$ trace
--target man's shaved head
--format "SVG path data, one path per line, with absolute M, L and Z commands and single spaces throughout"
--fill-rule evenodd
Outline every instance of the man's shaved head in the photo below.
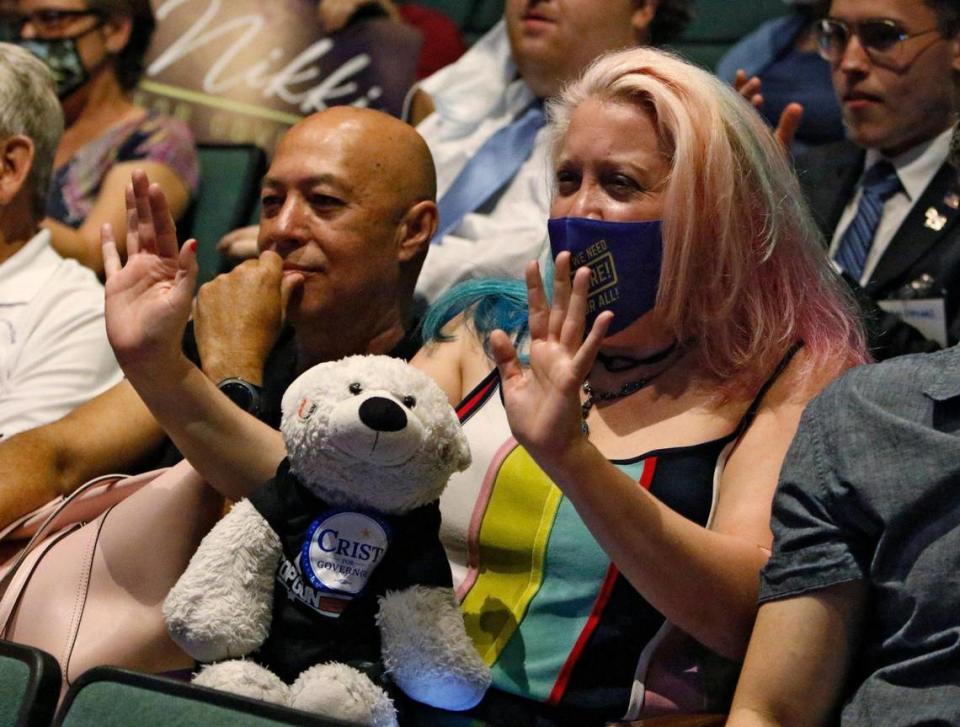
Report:
M 302 135 L 311 140 L 334 135 L 345 152 L 350 155 L 354 174 L 377 181 L 394 196 L 394 200 L 399 204 L 408 206 L 419 201 L 436 199 L 436 174 L 432 156 L 424 140 L 412 126 L 380 111 L 346 106 L 337 106 L 309 116 L 293 126 L 281 140 L 278 151 L 287 143 L 299 142 Z
M 369 339 L 385 319 L 409 308 L 416 279 L 436 224 L 436 180 L 432 157 L 422 137 L 410 126 L 382 112 L 342 106 L 314 114 L 294 125 L 279 143 L 263 185 L 259 245 L 280 254 L 290 275 L 304 278 L 301 290 L 291 300 L 287 313 L 299 332 L 330 326 L 335 319 L 343 319 L 341 329 Z

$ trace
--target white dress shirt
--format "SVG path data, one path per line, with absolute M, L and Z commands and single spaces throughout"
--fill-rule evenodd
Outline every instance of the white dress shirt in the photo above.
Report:
M 933 179 L 945 161 L 949 152 L 950 139 L 953 131 L 952 127 L 926 143 L 917 146 L 889 160 L 893 164 L 901 183 L 901 190 L 886 200 L 881 218 L 859 282 L 864 286 L 868 282 L 879 261 L 916 202 Z M 835 231 L 830 249 L 830 255 L 832 259 L 847 228 L 855 217 L 862 193 L 859 184 L 857 191 L 846 207 Z M 885 158 L 878 150 L 870 149 L 865 156 L 864 171 L 871 168 L 875 163 Z
M 465 279 L 494 277 L 521 278 L 527 262 L 538 258 L 546 239 L 546 221 L 549 213 L 551 168 L 548 150 L 549 131 L 544 127 L 538 132 L 532 153 L 499 195 L 482 208 L 467 215 L 452 232 L 431 246 L 417 284 L 417 294 L 431 302 L 453 285 Z M 433 155 L 437 170 L 438 198 L 443 196 L 467 162 L 491 136 L 508 124 L 533 101 L 534 95 L 519 76 L 512 59 L 504 22 L 501 20 L 461 58 L 423 81 L 419 86 L 432 97 L 436 110 L 418 126 Z
M 50 232 L 43 230 L 12 256 L 0 264 L 0 435 L 5 437 L 58 419 L 80 404 L 119 382 L 122 375 L 107 340 L 104 319 L 104 290 L 94 274 L 73 260 L 65 260 L 50 247 Z

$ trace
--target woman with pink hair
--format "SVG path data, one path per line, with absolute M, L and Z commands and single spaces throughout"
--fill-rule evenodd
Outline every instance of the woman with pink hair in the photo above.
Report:
M 842 370 L 867 359 L 855 310 L 828 262 L 783 150 L 749 104 L 711 75 L 669 54 L 642 47 L 601 57 L 548 108 L 554 134 L 554 197 L 549 228 L 552 253 L 546 276 L 531 262 L 524 291 L 500 282 L 475 282 L 450 293 L 428 317 L 424 328 L 433 339 L 413 362 L 437 377 L 459 409 L 473 452 L 474 466 L 452 480 L 442 500 L 443 533 L 469 633 L 493 672 L 494 684 L 479 714 L 497 724 L 558 723 L 589 724 L 666 712 L 724 711 L 755 617 L 759 570 L 769 555 L 769 513 L 778 473 L 805 404 Z

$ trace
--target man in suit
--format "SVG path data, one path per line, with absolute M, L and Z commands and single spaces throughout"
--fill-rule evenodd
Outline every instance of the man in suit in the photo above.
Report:
M 797 159 L 797 169 L 816 219 L 830 244 L 830 254 L 852 284 L 865 309 L 872 352 L 878 358 L 931 349 L 960 339 L 960 200 L 955 189 L 957 180 L 948 161 L 950 133 L 957 117 L 955 74 L 960 68 L 960 3 L 955 0 L 832 0 L 827 20 L 819 27 L 820 52 L 831 64 L 833 82 L 842 110 L 849 140 L 809 152 Z

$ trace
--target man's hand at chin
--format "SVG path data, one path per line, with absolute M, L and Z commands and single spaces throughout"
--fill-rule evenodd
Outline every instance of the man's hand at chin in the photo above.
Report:
M 271 251 L 264 251 L 258 259 L 246 261 L 230 272 L 219 276 L 199 289 L 194 312 L 194 330 L 204 373 L 215 382 L 231 377 L 237 377 L 258 385 L 262 383 L 264 364 L 283 326 L 286 304 L 292 291 L 302 283 L 302 276 L 283 275 L 281 256 Z

